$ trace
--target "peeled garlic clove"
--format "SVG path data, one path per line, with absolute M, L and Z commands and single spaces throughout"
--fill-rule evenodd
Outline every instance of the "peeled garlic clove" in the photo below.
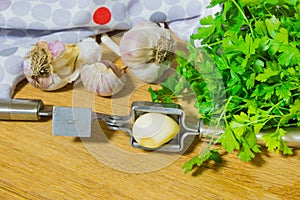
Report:
M 111 96 L 117 93 L 124 87 L 125 83 L 125 78 L 121 72 L 120 71 L 119 73 L 118 68 L 113 65 L 112 63 L 108 64 L 109 63 L 96 62 L 96 63 L 85 65 L 80 69 L 80 77 L 84 87 L 89 91 L 95 93 L 100 96 Z M 114 71 L 118 71 L 116 74 Z
M 146 21 L 142 23 L 137 25 L 125 33 L 122 37 L 120 41 L 120 51 L 123 62 L 127 65 L 134 75 L 139 79 L 146 82 L 153 82 L 159 79 L 163 74 L 170 66 L 171 62 L 175 56 L 176 45 L 173 39 L 172 39 L 170 31 L 164 28 L 160 27 L 156 24 L 152 22 Z
M 76 62 L 76 65 L 80 67 L 87 64 L 91 64 L 96 62 L 100 62 L 102 58 L 102 47 L 92 38 L 86 38 L 77 44 L 77 45 L 80 50 L 80 52 L 78 58 Z
M 177 122 L 169 116 L 158 113 L 146 113 L 137 118 L 133 125 L 132 132 L 134 139 L 141 145 L 148 148 L 157 148 L 169 141 L 176 136 L 179 131 L 179 126 Z
M 79 75 L 78 68 L 75 67 L 75 63 L 79 54 L 79 48 L 74 44 L 65 44 L 57 40 L 49 43 L 44 41 L 37 42 L 29 53 L 30 55 L 26 56 L 24 60 L 24 73 L 28 81 L 34 86 L 43 90 L 49 91 L 58 89 L 63 87 L 67 84 L 75 80 Z

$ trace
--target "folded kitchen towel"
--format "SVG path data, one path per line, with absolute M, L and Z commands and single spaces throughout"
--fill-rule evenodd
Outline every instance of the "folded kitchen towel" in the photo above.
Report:
M 159 23 L 166 22 L 174 33 L 184 40 L 189 38 L 189 36 L 197 27 L 199 23 L 199 18 L 211 14 L 218 10 L 206 8 L 210 0 L 106 0 L 37 0 L 33 1 L 23 0 L 1 0 L 0 11 L 0 98 L 9 98 L 13 97 L 14 90 L 17 84 L 24 78 L 23 69 L 23 57 L 38 40 L 44 40 L 50 42 L 54 40 L 59 40 L 66 43 L 77 43 L 84 38 L 95 35 L 115 30 L 128 30 L 137 23 L 144 20 L 149 20 Z

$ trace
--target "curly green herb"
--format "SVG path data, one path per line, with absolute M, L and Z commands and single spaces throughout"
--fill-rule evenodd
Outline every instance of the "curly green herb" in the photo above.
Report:
M 153 100 L 159 102 L 172 101 L 171 97 L 179 95 L 188 85 L 196 95 L 195 105 L 198 109 L 201 118 L 208 124 L 216 124 L 214 116 L 218 116 L 217 122 L 224 121 L 224 132 L 217 142 L 221 144 L 224 150 L 230 153 L 236 151 L 239 158 L 246 162 L 254 158 L 256 154 L 261 152 L 256 136 L 261 130 L 273 128 L 274 132 L 267 134 L 262 138 L 268 150 L 292 155 L 292 149 L 288 147 L 282 139 L 286 132 L 285 128 L 291 126 L 300 126 L 300 22 L 299 18 L 300 12 L 300 0 L 212 0 L 210 6 L 222 5 L 221 11 L 212 16 L 208 16 L 200 20 L 200 27 L 197 33 L 191 35 L 188 46 L 188 56 L 180 52 L 177 61 L 177 74 L 170 78 L 166 83 L 162 84 L 162 89 L 157 91 L 149 90 Z M 189 161 L 182 167 L 188 172 L 196 166 L 201 166 L 203 162 L 209 160 L 220 161 L 219 149 L 213 149 L 211 144 L 205 151 Z M 178 76 L 186 81 L 174 83 Z M 194 45 L 201 40 L 201 48 Z M 205 57 L 199 60 L 199 54 Z

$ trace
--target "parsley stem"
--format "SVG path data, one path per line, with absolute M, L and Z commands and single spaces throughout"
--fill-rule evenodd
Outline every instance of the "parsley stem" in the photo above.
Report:
M 224 41 L 221 40 L 213 43 L 207 44 L 206 45 L 206 46 L 211 47 L 222 43 Z
M 292 97 L 300 96 L 300 93 L 294 93 L 296 94 L 292 94 Z
M 248 5 L 247 8 L 252 18 L 252 20 L 253 18 L 256 23 L 257 19 L 256 18 L 253 14 L 252 10 Z
M 227 127 L 228 125 L 228 123 L 226 117 L 226 111 L 229 104 L 233 97 L 234 96 L 230 96 L 227 101 L 224 107 L 224 109 L 222 113 L 221 114 L 220 119 L 223 115 L 224 117 L 224 121 Z
M 263 4 L 263 6 L 267 13 L 272 16 L 272 14 L 266 6 L 266 4 Z
M 252 34 L 254 33 L 253 29 L 250 22 L 249 21 L 244 12 L 242 9 L 235 0 L 232 0 L 232 1 L 240 12 L 247 23 L 249 27 Z
M 232 96 L 230 96 L 227 101 L 224 107 L 222 112 L 219 117 L 216 125 L 215 128 L 216 131 L 213 133 L 209 142 L 205 149 L 202 153 L 202 154 L 208 151 L 210 151 L 210 148 L 212 144 L 215 140 L 214 138 L 215 138 L 218 128 L 220 128 L 221 120 L 223 118 L 225 122 L 226 126 L 228 126 L 228 123 L 226 119 L 226 111 L 229 104 L 232 98 Z M 200 151 L 199 156 L 201 156 L 201 152 Z
M 265 124 L 269 121 L 274 118 L 280 118 L 283 116 L 275 115 L 267 115 L 266 118 L 265 118 L 258 120 L 252 121 L 244 125 L 247 126 L 254 124 L 254 125 L 259 123 L 262 122 Z

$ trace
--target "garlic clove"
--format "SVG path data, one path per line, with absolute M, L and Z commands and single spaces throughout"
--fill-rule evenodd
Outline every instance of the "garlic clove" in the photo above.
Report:
M 177 122 L 169 116 L 158 113 L 147 113 L 142 115 L 137 118 L 133 125 L 132 132 L 134 139 L 141 145 L 148 148 L 157 148 L 166 143 L 176 136 L 178 134 L 179 130 L 179 126 Z
M 56 75 L 57 73 L 61 79 L 63 79 L 67 78 L 71 75 L 76 71 L 75 64 L 77 57 L 79 54 L 79 50 L 77 46 L 73 44 L 74 45 L 65 44 L 66 49 L 65 50 L 64 52 L 59 54 L 56 58 L 52 60 L 53 71 Z M 72 56 L 75 55 L 77 56 Z
M 78 58 L 76 62 L 76 66 L 79 67 L 80 67 L 87 64 L 91 64 L 96 62 L 100 62 L 102 58 L 103 49 L 102 48 L 93 38 L 86 38 L 77 44 L 77 45 L 80 50 L 80 52 Z
M 109 68 L 105 69 L 109 72 L 105 72 L 110 75 L 108 76 L 103 75 L 102 87 L 99 87 L 97 90 L 97 94 L 101 96 L 111 96 L 118 93 L 123 87 L 125 85 L 123 81 L 116 76 L 112 70 L 112 69 Z
M 124 76 L 119 77 L 114 71 L 115 70 L 116 71 L 117 69 L 111 62 L 109 66 L 107 62 L 104 63 L 100 62 L 96 62 L 96 63 L 84 65 L 80 70 L 80 77 L 84 87 L 89 91 L 94 93 L 100 96 L 111 96 L 119 92 L 125 86 L 125 82 L 126 80 Z M 119 72 L 117 73 L 120 75 L 123 73 Z

